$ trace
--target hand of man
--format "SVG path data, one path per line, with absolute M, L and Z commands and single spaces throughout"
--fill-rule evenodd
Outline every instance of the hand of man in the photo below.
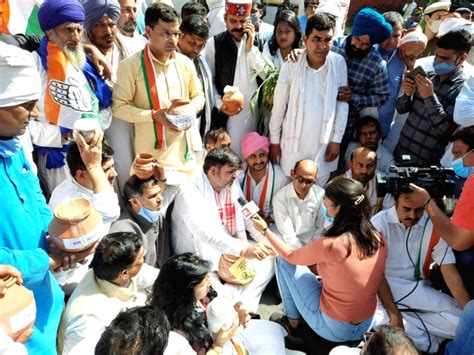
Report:
M 82 161 L 87 170 L 96 167 L 101 167 L 102 159 L 102 147 L 104 132 L 100 129 L 96 129 L 90 142 L 91 143 L 87 143 L 84 138 L 81 134 L 77 134 L 76 137 L 77 143 Z
M 406 72 L 402 83 L 402 88 L 405 95 L 411 97 L 413 94 L 416 88 L 416 84 L 407 74 Z
M 50 253 L 48 254 L 50 259 L 50 270 L 58 271 L 66 271 L 72 269 L 76 267 L 78 262 L 83 263 L 86 258 L 90 255 L 94 253 L 97 246 L 98 242 L 94 243 L 91 247 L 82 251 L 74 253 L 70 253 L 59 250 L 57 246 L 49 240 Z
M 420 96 L 424 99 L 428 98 L 434 95 L 434 89 L 433 84 L 430 79 L 427 78 L 422 75 L 418 74 L 415 78 L 416 86 Z
M 233 116 L 241 112 L 243 108 L 244 107 L 239 107 L 237 111 L 234 112 L 229 110 L 227 106 L 224 104 L 220 107 L 219 111 L 229 116 Z
M 239 324 L 243 326 L 245 328 L 247 327 L 249 322 L 250 322 L 251 318 L 250 312 L 243 306 L 242 302 L 237 302 L 236 304 L 235 302 L 234 309 L 237 311 L 239 320 Z
M 6 287 L 6 283 L 4 279 L 11 276 L 12 277 L 16 278 L 15 284 L 16 282 L 19 286 L 23 283 L 22 276 L 21 272 L 15 268 L 9 265 L 0 265 L 0 299 L 4 297 L 6 293 L 7 288 Z
M 428 202 L 431 197 L 427 190 L 416 185 L 410 182 L 409 187 L 411 191 L 413 191 L 409 196 L 409 198 L 413 204 L 413 206 L 423 206 Z
M 255 259 L 262 260 L 266 258 L 268 256 L 272 255 L 270 250 L 260 243 L 256 243 L 258 244 L 252 244 L 248 246 L 243 250 L 242 249 L 241 256 L 242 256 L 249 259 Z
M 337 100 L 339 101 L 348 102 L 348 103 L 352 100 L 352 96 L 351 89 L 349 86 L 341 86 L 343 87 L 339 87 L 338 92 Z
M 84 44 L 84 50 L 88 56 L 94 66 L 101 77 L 105 79 L 111 80 L 112 74 L 111 68 L 105 56 L 98 50 L 96 46 L 92 45 Z
M 165 115 L 168 110 L 168 107 L 164 109 L 154 110 L 152 113 L 152 119 L 156 122 L 164 126 L 174 130 L 179 131 L 179 128 L 174 125 L 167 119 L 166 115 Z
M 340 152 L 340 143 L 332 142 L 330 142 L 327 147 L 325 154 L 325 161 L 327 162 L 331 162 L 335 160 L 338 156 Z
M 246 40 L 246 52 L 249 53 L 252 49 L 254 45 L 255 35 L 255 27 L 251 23 L 247 23 L 243 25 L 243 33 L 247 35 Z
M 272 162 L 272 163 L 277 164 L 280 162 L 281 152 L 281 148 L 280 144 L 270 144 L 270 158 Z

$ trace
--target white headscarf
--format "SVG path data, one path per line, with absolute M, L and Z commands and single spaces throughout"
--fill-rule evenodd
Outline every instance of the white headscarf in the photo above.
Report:
M 39 74 L 33 57 L 30 53 L 20 49 L 17 47 L 0 42 L 0 107 L 15 106 L 30 101 L 38 99 L 40 95 L 41 83 Z
M 450 18 L 445 19 L 441 24 L 439 30 L 436 37 L 440 37 L 452 31 L 464 29 L 472 35 L 474 35 L 474 27 L 471 21 L 469 21 L 463 18 L 450 17 Z

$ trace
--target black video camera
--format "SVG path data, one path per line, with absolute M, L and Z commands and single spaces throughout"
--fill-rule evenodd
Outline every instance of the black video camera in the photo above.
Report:
M 444 196 L 453 197 L 455 192 L 454 172 L 452 168 L 446 168 L 433 166 L 428 168 L 411 167 L 403 166 L 398 166 L 392 165 L 389 170 L 390 174 L 377 173 L 376 179 L 377 185 L 377 197 L 384 197 L 387 193 L 397 195 L 401 193 L 408 193 L 413 191 L 409 188 L 409 184 L 412 183 L 427 190 L 432 197 L 436 199 Z

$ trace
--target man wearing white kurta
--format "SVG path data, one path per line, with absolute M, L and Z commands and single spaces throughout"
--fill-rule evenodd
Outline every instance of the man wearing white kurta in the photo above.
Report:
M 343 57 L 330 51 L 334 29 L 334 22 L 325 14 L 314 15 L 309 21 L 307 25 L 311 31 L 309 36 L 305 36 L 306 51 L 302 53 L 296 63 L 288 62 L 282 66 L 278 82 L 275 89 L 272 113 L 269 126 L 270 134 L 272 161 L 277 162 L 281 155 L 281 165 L 285 174 L 289 175 L 296 162 L 302 159 L 312 159 L 318 164 L 318 185 L 323 186 L 327 181 L 331 172 L 337 169 L 341 141 L 345 130 L 348 114 L 348 104 L 337 100 L 338 87 L 347 85 L 347 67 Z
M 391 290 L 396 307 L 400 310 L 411 308 L 419 312 L 402 312 L 405 329 L 410 337 L 414 340 L 420 350 L 432 353 L 437 351 L 439 345 L 444 338 L 453 338 L 458 323 L 462 308 L 468 302 L 470 298 L 465 289 L 455 265 L 455 259 L 451 249 L 433 228 L 432 222 L 424 211 L 423 206 L 416 206 L 410 198 L 410 194 L 401 194 L 392 208 L 382 211 L 372 218 L 373 225 L 383 234 L 388 245 L 388 257 L 386 262 L 385 275 Z M 448 287 L 455 298 L 449 296 L 432 288 L 428 279 L 431 262 L 437 263 Z M 385 309 L 380 303 L 375 316 L 375 326 L 388 323 L 388 317 Z
M 291 171 L 292 182 L 283 188 L 275 195 L 274 204 L 274 218 L 279 232 L 287 244 L 295 248 L 301 247 L 318 238 L 322 234 L 324 227 L 324 219 L 320 211 L 322 204 L 325 190 L 315 184 L 315 180 L 317 173 L 317 167 L 313 160 L 303 160 L 298 162 Z
M 231 0 L 226 3 L 226 12 L 224 16 L 227 30 L 209 39 L 205 49 L 205 57 L 211 71 L 215 87 L 214 110 L 211 127 L 225 127 L 232 137 L 231 149 L 238 153 L 240 149 L 240 142 L 246 132 L 256 131 L 256 115 L 251 109 L 251 99 L 258 87 L 256 79 L 257 75 L 263 78 L 264 74 L 265 62 L 262 55 L 254 44 L 255 36 L 254 26 L 248 22 L 251 8 L 251 1 L 245 0 Z M 224 93 L 224 88 L 229 85 L 238 87 L 244 98 L 243 106 L 236 110 L 231 109 L 223 104 L 222 97 Z
M 253 200 L 259 208 L 262 217 L 268 220 L 273 224 L 273 199 L 276 193 L 290 181 L 284 174 L 280 166 L 270 162 L 268 157 L 269 149 L 269 141 L 267 137 L 259 135 L 257 132 L 249 132 L 244 137 L 241 143 L 241 153 L 247 165 L 244 173 L 239 175 L 239 182 L 244 195 L 248 201 Z
M 261 234 L 257 232 L 250 221 L 244 219 L 241 209 L 237 199 L 242 196 L 242 192 L 236 180 L 237 172 L 240 168 L 242 161 L 235 153 L 228 149 L 215 148 L 206 155 L 204 166 L 204 171 L 196 174 L 190 185 L 183 189 L 176 197 L 172 215 L 172 248 L 175 255 L 190 251 L 213 263 L 213 271 L 217 271 L 222 254 L 228 254 L 245 257 L 248 261 L 250 267 L 256 270 L 256 276 L 251 282 L 243 286 L 229 283 L 222 284 L 214 273 L 210 274 L 214 287 L 217 291 L 226 289 L 238 297 L 249 310 L 253 312 L 257 310 L 261 295 L 274 273 L 273 264 L 273 251 L 268 245 Z M 247 231 L 257 243 L 250 242 L 247 238 Z

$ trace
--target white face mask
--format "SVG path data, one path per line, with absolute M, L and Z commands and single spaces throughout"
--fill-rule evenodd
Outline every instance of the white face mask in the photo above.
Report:
M 428 28 L 434 33 L 438 33 L 442 20 L 433 20 L 429 22 L 427 22 L 427 24 Z

